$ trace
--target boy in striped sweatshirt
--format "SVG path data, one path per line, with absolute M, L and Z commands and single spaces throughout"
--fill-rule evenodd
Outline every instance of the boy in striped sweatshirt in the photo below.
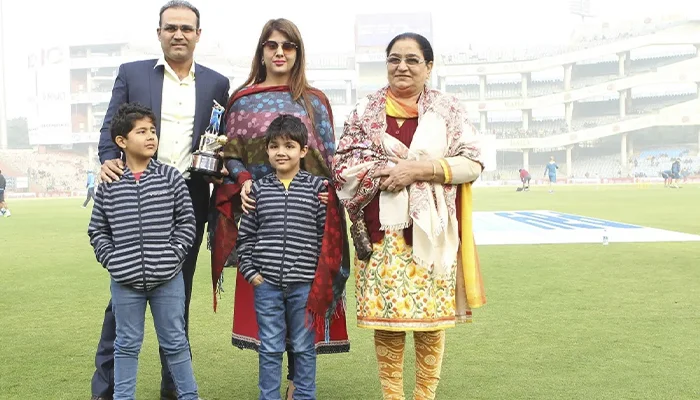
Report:
M 155 116 L 151 110 L 138 104 L 127 103 L 121 106 L 113 118 L 110 128 L 112 139 L 125 155 L 126 168 L 120 180 L 104 186 L 95 196 L 93 210 L 88 232 L 97 260 L 111 275 L 112 307 L 116 322 L 116 338 L 114 342 L 114 400 L 135 399 L 138 358 L 143 339 L 146 304 L 150 306 L 161 350 L 165 357 L 177 389 L 178 399 L 198 400 L 198 390 L 193 373 L 188 340 L 185 333 L 185 290 L 181 269 L 187 253 L 194 243 L 196 232 L 194 211 L 184 177 L 173 167 L 164 165 L 153 159 L 158 147 L 158 138 L 154 124 Z
M 300 119 L 290 115 L 281 115 L 271 122 L 265 136 L 265 140 L 269 161 L 275 172 L 255 181 L 249 195 L 255 202 L 255 209 L 242 216 L 237 242 L 240 273 L 253 285 L 256 316 L 259 328 L 259 378 L 260 400 L 279 400 L 283 355 L 288 337 L 294 356 L 294 399 L 316 399 L 316 368 L 315 331 L 308 322 L 307 303 L 316 272 L 325 227 L 326 207 L 319 198 L 320 193 L 326 191 L 325 178 L 314 176 L 301 169 L 301 160 L 307 153 L 308 131 Z

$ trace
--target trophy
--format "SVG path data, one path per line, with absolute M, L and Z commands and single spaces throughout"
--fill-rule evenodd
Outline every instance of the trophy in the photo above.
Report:
M 199 147 L 193 154 L 192 164 L 188 171 L 191 173 L 218 178 L 222 177 L 221 171 L 223 167 L 223 158 L 218 154 L 220 149 L 227 143 L 227 139 L 226 135 L 219 135 L 221 119 L 225 110 L 215 99 L 209 125 L 203 134 L 201 135 Z

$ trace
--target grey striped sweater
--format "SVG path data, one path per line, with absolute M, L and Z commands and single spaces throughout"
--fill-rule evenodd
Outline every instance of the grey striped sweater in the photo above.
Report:
M 175 168 L 152 160 L 137 182 L 130 170 L 126 167 L 123 177 L 118 181 L 102 186 L 95 196 L 93 210 L 88 232 L 97 260 L 105 267 L 116 282 L 141 290 L 150 290 L 170 280 L 180 271 L 187 253 L 194 243 L 196 232 L 195 217 L 190 196 L 184 178 Z
M 240 271 L 249 283 L 258 272 L 267 282 L 280 287 L 296 283 L 311 283 L 314 279 L 325 226 L 326 208 L 318 198 L 319 194 L 327 190 L 324 184 L 325 178 L 315 176 L 301 170 L 293 179 L 287 191 L 275 174 L 268 175 L 254 182 L 250 195 L 256 202 L 255 210 L 243 215 L 238 232 L 237 247 Z

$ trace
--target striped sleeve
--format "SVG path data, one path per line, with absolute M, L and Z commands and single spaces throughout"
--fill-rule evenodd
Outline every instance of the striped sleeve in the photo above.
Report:
M 187 253 L 194 244 L 196 236 L 196 223 L 195 216 L 190 194 L 184 179 L 178 171 L 173 168 L 169 170 L 171 181 L 175 190 L 174 225 L 174 230 L 171 238 L 171 242 L 177 254 L 181 260 L 184 260 Z
M 88 235 L 96 256 L 97 261 L 106 269 L 114 249 L 111 229 L 109 225 L 107 217 L 104 211 L 104 197 L 108 191 L 106 187 L 103 187 L 102 190 L 97 191 L 94 196 L 94 204 L 91 218 L 88 229 Z
M 317 220 L 318 243 L 318 249 L 319 255 L 321 250 L 323 237 L 324 236 L 326 217 L 327 209 L 327 205 L 319 201 L 319 206 L 317 211 L 317 215 L 316 222 Z M 318 194 L 328 192 L 328 188 L 327 187 L 324 179 L 318 179 L 318 182 L 316 186 L 316 191 Z
M 240 272 L 247 281 L 252 283 L 252 279 L 260 272 L 255 268 L 252 257 L 254 248 L 257 241 L 257 237 L 259 225 L 257 218 L 257 207 L 247 214 L 244 213 L 241 219 L 238 233 L 237 244 L 236 242 Z M 256 200 L 258 191 L 260 190 L 258 181 L 253 186 L 249 195 L 252 200 Z

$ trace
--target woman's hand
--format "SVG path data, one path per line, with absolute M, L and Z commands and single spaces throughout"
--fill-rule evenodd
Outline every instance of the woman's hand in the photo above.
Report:
M 321 203 L 325 205 L 329 204 L 328 203 L 328 191 L 319 193 L 318 197 Z M 324 181 L 324 186 L 328 187 L 329 183 L 328 181 Z
M 380 190 L 396 193 L 399 192 L 414 183 L 418 175 L 417 165 L 415 161 L 404 160 L 395 157 L 391 157 L 388 159 L 396 165 L 392 167 L 386 167 L 380 170 L 375 176 L 380 178 Z
M 242 209 L 245 214 L 249 214 L 249 212 L 255 209 L 255 201 L 249 197 L 251 190 L 253 181 L 249 179 L 249 180 L 245 181 L 241 190 Z

